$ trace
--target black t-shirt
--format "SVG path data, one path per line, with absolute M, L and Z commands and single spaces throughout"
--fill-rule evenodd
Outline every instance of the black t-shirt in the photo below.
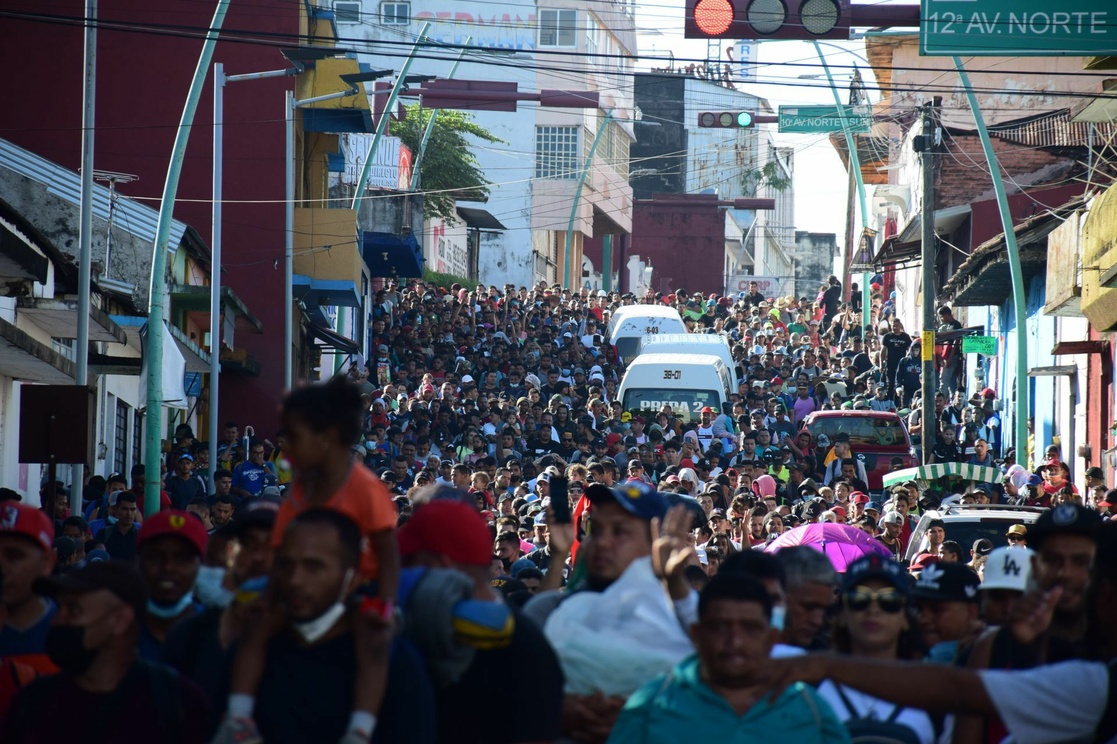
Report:
M 212 736 L 220 722 L 219 713 L 226 703 L 228 690 L 228 672 L 232 659 L 230 650 L 222 649 L 219 640 L 219 630 L 223 609 L 209 609 L 204 612 L 177 623 L 169 630 L 162 649 L 162 661 L 193 681 L 208 695 L 212 714 L 207 736 Z
M 936 444 L 931 448 L 935 463 L 940 463 L 961 462 L 963 459 L 960 449 L 956 443 L 952 443 L 948 445 L 946 443 L 936 439 Z
M 840 300 L 842 291 L 840 285 L 832 285 L 824 292 L 822 300 L 825 315 L 830 316 L 836 314 Z
M 18 692 L 0 730 L 0 741 L 10 744 L 57 744 L 61 742 L 81 742 L 89 744 L 149 744 L 153 742 L 172 744 L 201 744 L 210 740 L 206 728 L 209 718 L 208 701 L 197 685 L 167 667 L 137 660 L 114 692 L 108 693 L 89 692 L 77 686 L 70 674 L 60 674 L 39 678 Z
M 557 658 L 538 626 L 517 613 L 515 630 L 509 647 L 477 651 L 473 662 L 458 682 L 438 692 L 439 741 L 443 744 L 505 744 L 552 741 L 558 736 L 561 716 L 563 677 Z M 529 685 L 521 680 L 525 675 L 532 679 Z M 494 708 L 493 699 L 500 699 L 500 704 Z
M 265 673 L 256 696 L 255 719 L 262 737 L 269 744 L 305 744 L 311 742 L 334 744 L 346 732 L 353 707 L 357 664 L 353 635 L 348 634 L 311 646 L 303 646 L 291 632 L 284 632 L 270 643 Z M 434 692 L 419 655 L 407 641 L 398 638 L 393 644 L 387 691 L 378 716 L 372 743 L 430 744 L 435 741 L 435 709 Z
M 892 368 L 896 366 L 907 352 L 911 345 L 912 341 L 911 336 L 906 333 L 898 333 L 890 332 L 881 337 L 881 343 L 886 353 L 887 365 Z

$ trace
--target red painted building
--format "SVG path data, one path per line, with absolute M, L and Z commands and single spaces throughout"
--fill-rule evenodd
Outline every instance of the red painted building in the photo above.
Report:
M 719 293 L 724 292 L 725 221 L 724 208 L 716 206 L 717 196 L 672 194 L 670 204 L 657 204 L 653 201 L 635 201 L 633 209 L 633 223 L 630 254 L 639 256 L 653 267 L 652 291 L 667 293 L 683 288 L 688 292 Z M 628 259 L 627 255 L 619 257 L 622 274 L 622 289 L 626 289 L 624 267 Z M 693 201 L 693 206 L 679 203 L 683 201 Z
M 259 376 L 222 372 L 220 417 L 255 426 L 257 434 L 274 437 L 283 378 L 284 132 L 284 91 L 293 87 L 293 78 L 282 78 L 229 84 L 225 91 L 223 279 L 263 323 L 263 334 L 237 333 L 234 344 L 260 363 Z M 99 7 L 95 168 L 139 175 L 139 180 L 119 186 L 119 192 L 158 209 L 174 138 L 202 43 L 201 34 L 209 27 L 215 4 L 180 0 L 100 0 Z M 75 171 L 80 168 L 83 52 L 83 0 L 8 0 L 5 11 L 51 15 L 37 20 L 5 17 L 0 55 L 6 68 L 5 102 L 0 118 L 0 136 Z M 228 75 L 288 67 L 279 49 L 298 45 L 301 3 L 288 0 L 254 0 L 250 3 L 231 2 L 223 28 L 228 37 L 218 43 L 214 60 L 223 62 Z M 181 177 L 174 216 L 197 230 L 208 242 L 211 228 L 212 73 L 198 107 Z

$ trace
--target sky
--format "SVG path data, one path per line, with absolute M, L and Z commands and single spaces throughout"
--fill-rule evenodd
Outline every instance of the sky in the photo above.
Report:
M 795 227 L 800 230 L 837 233 L 839 245 L 844 245 L 846 222 L 847 173 L 826 135 L 776 134 L 778 145 L 795 148 Z M 812 43 L 797 41 L 766 41 L 759 44 L 757 83 L 737 84 L 738 88 L 767 99 L 774 111 L 780 106 L 812 104 L 834 105 L 833 93 L 828 86 Z M 707 52 L 706 41 L 683 39 L 683 0 L 649 0 L 638 3 L 636 20 L 641 59 L 636 69 L 666 66 L 670 50 L 677 60 L 685 58 L 705 59 Z M 842 100 L 848 96 L 849 65 L 859 64 L 867 86 L 873 88 L 873 76 L 859 56 L 864 57 L 864 41 L 825 42 L 823 49 L 827 64 L 845 66 L 832 70 Z M 875 102 L 880 94 L 870 90 L 870 100 Z M 799 79 L 800 75 L 822 76 L 817 78 Z M 723 48 L 733 43 L 726 39 Z M 793 63 L 812 65 L 801 67 Z

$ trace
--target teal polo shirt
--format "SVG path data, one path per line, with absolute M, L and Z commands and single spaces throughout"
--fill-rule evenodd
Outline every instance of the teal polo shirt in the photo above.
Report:
M 760 701 L 743 715 L 738 715 L 726 701 L 700 680 L 698 657 L 692 655 L 678 664 L 668 676 L 660 676 L 641 687 L 627 700 L 607 744 L 675 744 L 688 741 L 716 741 L 720 744 L 739 744 L 780 741 L 813 744 L 850 742 L 848 732 L 829 706 L 811 687 L 798 683 L 787 689 L 776 701 Z

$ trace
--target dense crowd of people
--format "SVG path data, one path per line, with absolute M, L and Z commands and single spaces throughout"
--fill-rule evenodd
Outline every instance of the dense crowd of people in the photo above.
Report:
M 0 496 L 0 742 L 60 742 L 88 736 L 114 742 L 672 742 L 707 735 L 730 741 L 1109 741 L 1117 732 L 1108 668 L 1117 542 L 1108 514 L 1117 499 L 1096 467 L 1077 485 L 1057 445 L 1003 450 L 996 390 L 967 391 L 964 358 L 955 339 L 936 348 L 935 421 L 921 422 L 922 352 L 875 281 L 869 287 L 871 325 L 861 328 L 861 292 L 845 301 L 833 276 L 813 297 L 764 297 L 755 286 L 735 296 L 581 291 L 388 283 L 375 296 L 368 359 L 353 355 L 332 379 L 295 388 L 283 400 L 281 430 L 259 437 L 228 421 L 213 464 L 188 425 L 179 426 L 166 456 L 159 508 L 144 518 L 144 468 L 89 479 L 82 514 L 70 514 L 67 489 L 48 482 L 34 507 L 10 490 Z M 626 367 L 607 340 L 608 319 L 620 307 L 643 303 L 674 306 L 690 332 L 724 336 L 739 384 L 719 410 L 628 409 L 617 395 Z M 913 440 L 933 426 L 932 462 L 985 466 L 996 478 L 904 478 L 885 487 L 846 431 L 820 435 L 804 424 L 818 410 L 888 414 Z M 961 545 L 940 513 L 954 503 L 1011 506 L 1004 530 Z M 961 328 L 945 305 L 939 330 Z M 905 470 L 910 459 L 896 457 L 888 470 Z

